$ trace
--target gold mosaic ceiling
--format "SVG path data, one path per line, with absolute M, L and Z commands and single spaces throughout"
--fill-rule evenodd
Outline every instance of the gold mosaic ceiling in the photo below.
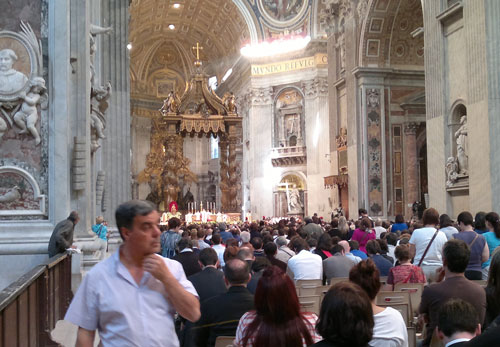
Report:
M 188 77 L 191 64 L 195 58 L 192 48 L 198 42 L 204 47 L 202 55 L 207 73 L 214 74 L 220 77 L 229 68 L 239 55 L 239 50 L 242 45 L 249 41 L 249 31 L 245 22 L 238 9 L 231 0 L 132 0 L 130 10 L 131 19 L 129 40 L 132 44 L 131 58 L 132 80 L 146 81 L 152 73 L 151 64 L 159 59 L 166 62 L 169 69 L 175 71 L 184 77 Z M 178 9 L 173 4 L 179 4 Z M 175 26 L 173 31 L 169 26 Z

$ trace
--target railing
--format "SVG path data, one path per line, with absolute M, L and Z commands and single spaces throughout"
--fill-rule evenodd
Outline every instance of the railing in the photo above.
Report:
M 54 329 L 57 321 L 63 318 L 72 298 L 71 285 L 71 256 L 67 254 L 60 254 L 39 265 L 21 277 L 0 293 L 0 346 L 59 346 L 50 339 L 50 331 Z
M 276 166 L 280 166 L 299 165 L 306 164 L 307 160 L 307 154 L 306 147 L 297 146 L 293 147 L 283 147 L 273 148 L 271 152 L 271 157 L 272 165 L 276 167 Z

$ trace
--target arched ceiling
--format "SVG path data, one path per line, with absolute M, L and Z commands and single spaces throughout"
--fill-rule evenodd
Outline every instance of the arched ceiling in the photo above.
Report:
M 424 42 L 423 35 L 414 35 L 417 29 L 423 28 L 423 20 L 422 5 L 420 0 L 370 0 L 368 15 L 363 21 L 363 25 L 360 48 L 360 66 L 392 67 L 418 69 L 423 69 L 424 61 Z
M 185 79 L 189 77 L 196 56 L 193 48 L 198 42 L 202 47 L 201 56 L 206 72 L 211 75 L 216 75 L 220 78 L 239 56 L 239 48 L 251 40 L 248 27 L 237 6 L 230 0 L 132 0 L 130 8 L 130 29 L 129 38 L 132 45 L 131 56 L 131 74 L 133 83 L 143 84 L 140 89 L 142 94 L 148 89 L 155 87 L 151 84 L 155 74 L 166 75 L 176 74 Z M 170 29 L 171 24 L 176 28 Z M 178 4 L 178 9 L 173 5 Z

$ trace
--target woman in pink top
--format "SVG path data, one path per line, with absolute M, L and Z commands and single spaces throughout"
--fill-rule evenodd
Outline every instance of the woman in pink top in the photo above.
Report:
M 359 228 L 355 230 L 351 239 L 352 240 L 356 240 L 359 244 L 359 248 L 362 252 L 366 253 L 366 245 L 369 240 L 373 240 L 376 238 L 376 234 L 372 227 L 372 223 L 370 219 L 366 217 L 363 217 L 360 222 Z

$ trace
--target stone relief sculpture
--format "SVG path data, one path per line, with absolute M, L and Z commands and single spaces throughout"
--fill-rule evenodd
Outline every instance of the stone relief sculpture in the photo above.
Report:
M 294 188 L 289 191 L 288 198 L 288 212 L 299 213 L 303 212 L 303 204 L 301 199 L 299 190 L 296 188 Z
M 109 80 L 106 85 L 99 85 L 95 75 L 95 57 L 97 50 L 97 45 L 96 41 L 97 35 L 108 34 L 112 31 L 112 27 L 102 27 L 92 24 L 91 23 L 89 32 L 90 38 L 90 61 L 91 103 L 90 121 L 91 129 L 91 150 L 93 154 L 101 145 L 100 140 L 105 138 L 104 132 L 106 125 L 105 113 L 109 105 L 107 101 L 111 95 L 112 89 Z
M 41 98 L 45 95 L 46 91 L 45 80 L 40 77 L 35 77 L 30 82 L 31 88 L 27 94 L 23 92 L 19 95 L 24 100 L 19 111 L 13 117 L 15 123 L 21 130 L 18 134 L 24 134 L 29 132 L 35 139 L 35 143 L 36 145 L 40 144 L 41 140 L 40 136 L 36 128 L 36 124 L 38 119 L 38 113 L 37 106 L 40 102 Z
M 455 133 L 457 148 L 457 157 L 459 169 L 459 173 L 462 175 L 468 175 L 468 139 L 467 120 L 467 116 L 465 115 L 461 117 L 460 122 L 461 126 Z
M 11 93 L 20 91 L 27 83 L 28 79 L 23 73 L 13 69 L 13 63 L 19 59 L 15 52 L 11 49 L 2 49 L 0 52 L 0 93 L 3 94 Z
M 447 159 L 446 168 L 446 172 L 447 178 L 446 185 L 448 188 L 452 186 L 458 181 L 458 180 L 459 167 L 457 159 L 454 157 L 450 157 Z
M 15 186 L 11 188 L 5 193 L 6 194 L 0 195 L 0 203 L 10 203 L 15 201 L 21 198 L 21 195 L 19 191 L 19 187 L 17 186 Z
M 41 143 L 41 138 L 37 128 L 39 116 L 38 105 L 43 109 L 47 108 L 47 99 L 45 81 L 42 76 L 42 51 L 41 44 L 29 24 L 21 22 L 21 32 L 0 31 L 0 82 L 0 141 L 7 132 L 15 125 L 22 130 L 17 134 L 24 134 L 29 133 L 35 140 L 35 147 Z
M 378 90 L 374 89 L 370 89 L 369 91 L 368 89 L 368 100 L 367 102 L 369 107 L 375 108 L 379 105 L 380 101 L 379 94 Z

